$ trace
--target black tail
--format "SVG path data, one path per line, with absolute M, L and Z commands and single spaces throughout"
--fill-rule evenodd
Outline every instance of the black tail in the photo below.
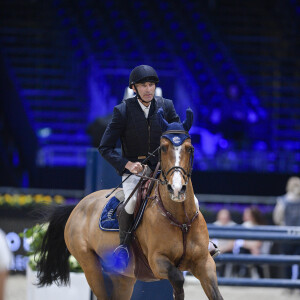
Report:
M 49 226 L 43 239 L 40 256 L 39 260 L 37 264 L 37 268 L 38 286 L 50 285 L 55 282 L 57 284 L 62 284 L 67 285 L 69 282 L 69 264 L 68 260 L 70 255 L 70 253 L 67 248 L 64 238 L 64 229 L 67 221 L 75 205 L 62 205 L 54 208 L 51 212 L 48 218 Z

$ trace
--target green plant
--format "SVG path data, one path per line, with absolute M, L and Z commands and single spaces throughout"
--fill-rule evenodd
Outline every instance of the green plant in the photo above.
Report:
M 35 271 L 37 270 L 37 263 L 39 259 L 40 255 L 40 251 L 42 244 L 42 242 L 48 227 L 47 223 L 43 224 L 37 224 L 31 228 L 27 229 L 25 233 L 20 233 L 19 235 L 26 238 L 30 246 L 30 250 L 28 253 L 29 258 L 29 262 L 28 263 L 31 269 Z M 69 263 L 70 271 L 78 273 L 83 272 L 83 271 L 81 267 L 75 257 L 71 255 L 69 258 Z

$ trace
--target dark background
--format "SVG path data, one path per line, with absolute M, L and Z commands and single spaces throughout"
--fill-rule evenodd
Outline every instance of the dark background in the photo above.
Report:
M 164 97 L 172 99 L 181 118 L 185 118 L 185 109 L 189 106 L 194 110 L 195 120 L 191 132 L 196 151 L 193 176 L 193 185 L 197 193 L 212 194 L 277 195 L 284 194 L 286 181 L 289 176 L 299 174 L 300 166 L 300 116 L 299 1 L 269 1 L 265 0 L 241 1 L 231 0 L 209 1 L 180 0 L 128 1 L 68 1 L 64 0 L 42 1 L 2 0 L 0 7 L 0 186 L 85 190 L 87 148 L 96 147 L 114 106 L 123 99 L 130 71 L 138 64 L 149 64 L 157 70 Z

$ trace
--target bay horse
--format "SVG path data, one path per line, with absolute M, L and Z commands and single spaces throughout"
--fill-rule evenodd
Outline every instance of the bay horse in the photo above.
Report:
M 161 172 L 150 195 L 142 220 L 135 233 L 143 253 L 147 260 L 154 276 L 157 280 L 168 279 L 173 287 L 174 300 L 184 300 L 184 277 L 182 271 L 189 271 L 199 280 L 209 300 L 223 300 L 218 287 L 215 263 L 208 250 L 209 236 L 206 223 L 195 200 L 191 178 L 193 155 L 193 148 L 188 132 L 191 126 L 192 113 L 187 110 L 187 120 L 170 128 L 160 112 L 160 121 L 166 132 L 162 135 L 160 143 L 160 152 Z M 68 283 L 69 277 L 68 258 L 71 254 L 77 259 L 83 270 L 88 283 L 98 300 L 130 300 L 136 280 L 134 273 L 135 263 L 131 247 L 130 250 L 130 261 L 126 270 L 122 273 L 110 272 L 106 273 L 112 281 L 112 292 L 110 298 L 107 293 L 104 278 L 103 264 L 106 254 L 112 252 L 119 244 L 119 232 L 101 231 L 98 226 L 99 216 L 108 201 L 105 196 L 112 190 L 101 190 L 88 195 L 78 203 L 76 207 L 64 206 L 56 207 L 49 219 L 49 225 L 43 243 L 40 260 L 38 264 L 39 286 L 49 285 L 53 283 Z

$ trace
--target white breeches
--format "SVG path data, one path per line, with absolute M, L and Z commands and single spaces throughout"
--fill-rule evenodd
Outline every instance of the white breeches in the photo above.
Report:
M 123 189 L 125 196 L 125 201 L 127 200 L 131 193 L 138 183 L 141 178 L 137 176 L 133 175 L 131 175 L 123 184 Z M 125 207 L 125 211 L 129 214 L 133 214 L 134 212 L 135 207 L 137 198 L 137 190 L 128 202 Z M 148 176 L 151 174 L 151 170 L 148 166 L 147 168 L 144 175 L 147 176 Z M 122 181 L 128 177 L 130 175 L 126 174 L 122 176 Z M 142 175 L 144 171 L 143 171 L 138 174 L 141 175 Z

